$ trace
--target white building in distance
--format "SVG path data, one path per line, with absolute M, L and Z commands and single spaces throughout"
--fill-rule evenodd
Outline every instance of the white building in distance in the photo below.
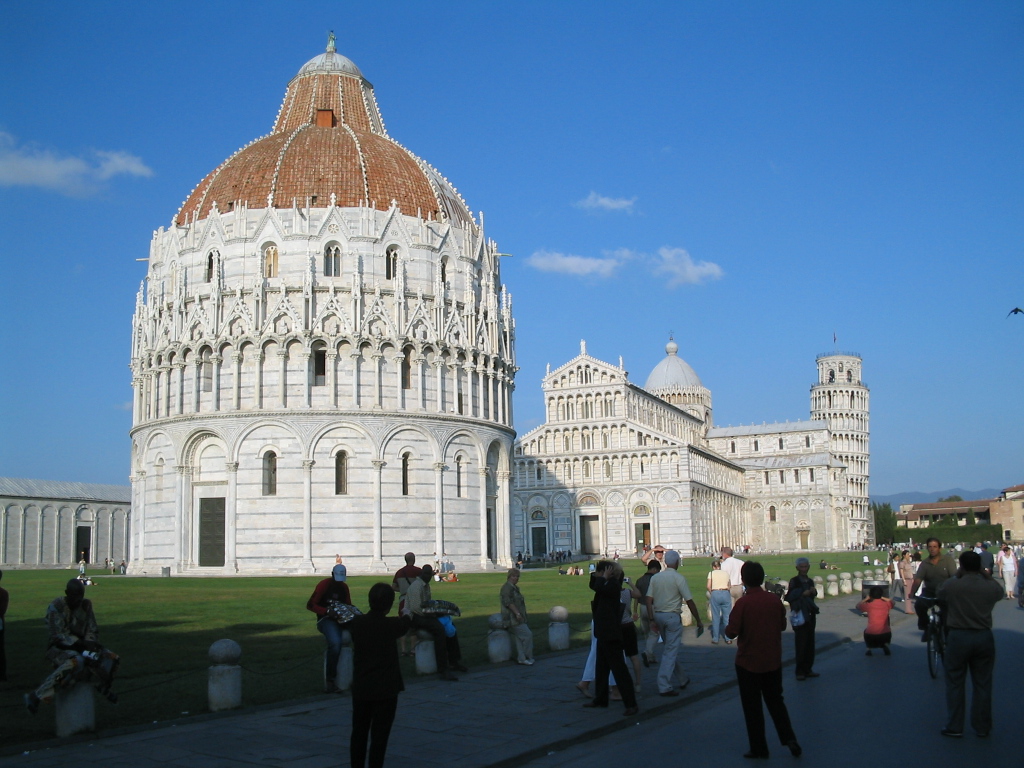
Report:
M 511 540 L 514 549 L 536 555 L 561 549 L 591 554 L 636 551 L 657 542 L 686 553 L 717 551 L 721 546 L 750 544 L 757 550 L 842 549 L 874 540 L 868 505 L 868 390 L 861 380 L 861 358 L 850 354 L 821 355 L 818 359 L 818 382 L 811 388 L 811 420 L 724 428 L 713 426 L 711 395 L 690 366 L 678 354 L 678 345 L 670 340 L 664 360 L 652 371 L 643 388 L 631 383 L 624 368 L 590 357 L 583 342 L 579 356 L 546 375 L 542 385 L 546 406 L 546 422 L 516 440 Z
M 133 493 L 132 573 L 167 567 L 174 573 L 219 574 L 314 573 L 330 570 L 337 552 L 358 572 L 387 572 L 401 566 L 403 552 L 447 554 L 464 570 L 501 568 L 510 564 L 509 507 L 515 333 L 510 297 L 501 283 L 498 250 L 448 179 L 388 136 L 371 86 L 353 62 L 334 51 L 333 36 L 326 52 L 307 62 L 290 82 L 271 132 L 239 150 L 201 181 L 166 228 L 153 234 L 146 277 L 136 302 L 131 359 L 134 393 L 131 464 Z

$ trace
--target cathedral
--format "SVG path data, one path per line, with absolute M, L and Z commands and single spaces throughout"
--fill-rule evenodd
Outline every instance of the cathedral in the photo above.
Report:
M 818 380 L 811 388 L 810 420 L 724 428 L 713 426 L 711 394 L 691 367 L 679 355 L 676 341 L 668 341 L 665 358 L 652 371 L 642 388 L 631 382 L 620 358 L 618 366 L 590 357 L 583 342 L 579 356 L 545 375 L 542 383 L 547 421 L 516 440 L 513 463 L 512 548 L 537 555 L 563 550 L 587 554 L 629 554 L 658 543 L 687 554 L 716 551 L 721 547 L 750 545 L 757 551 L 842 549 L 874 540 L 868 504 L 869 392 L 861 379 L 861 358 L 856 355 L 835 353 L 817 357 Z
M 198 183 L 167 227 L 155 231 L 134 313 L 131 362 L 133 388 L 131 572 L 216 575 L 325 572 L 340 554 L 358 572 L 390 572 L 401 566 L 404 552 L 445 554 L 469 571 L 510 565 L 509 507 L 515 334 L 510 297 L 501 282 L 498 247 L 447 178 L 388 135 L 372 86 L 353 62 L 336 52 L 332 36 L 326 52 L 307 62 L 289 82 L 271 132 L 235 152 Z

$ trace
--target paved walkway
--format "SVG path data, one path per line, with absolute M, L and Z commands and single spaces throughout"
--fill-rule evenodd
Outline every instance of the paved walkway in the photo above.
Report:
M 734 645 L 711 645 L 709 633 L 697 639 L 692 628 L 685 630 L 683 658 L 692 682 L 678 699 L 658 697 L 654 669 L 644 670 L 639 715 L 624 719 L 620 702 L 605 710 L 582 709 L 584 700 L 575 687 L 587 654 L 582 649 L 541 657 L 532 668 L 510 664 L 492 665 L 462 675 L 458 683 L 442 682 L 435 677 L 406 680 L 407 690 L 400 696 L 398 713 L 389 744 L 388 764 L 419 763 L 432 754 L 448 768 L 495 768 L 512 766 L 680 709 L 734 686 Z M 196 717 L 191 720 L 47 744 L 22 754 L 0 757 L 2 768 L 60 768 L 85 763 L 111 768 L 142 768 L 171 765 L 234 768 L 287 765 L 296 768 L 347 766 L 351 701 L 348 696 L 323 696 L 284 705 Z M 822 602 L 816 642 L 820 653 L 860 637 L 866 621 L 853 611 L 857 597 L 846 596 Z M 784 639 L 784 665 L 792 665 L 793 645 L 790 631 Z M 894 626 L 914 618 L 903 614 L 900 602 L 892 614 Z

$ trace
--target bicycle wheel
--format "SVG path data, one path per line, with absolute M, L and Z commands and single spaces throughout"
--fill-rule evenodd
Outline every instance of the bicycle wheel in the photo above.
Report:
M 929 673 L 933 679 L 937 678 L 939 665 L 939 661 L 942 655 L 941 640 L 935 627 L 930 627 L 929 636 L 926 645 L 927 656 Z

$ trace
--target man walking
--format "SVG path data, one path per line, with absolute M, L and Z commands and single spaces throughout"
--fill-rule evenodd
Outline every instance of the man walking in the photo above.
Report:
M 507 581 L 500 589 L 500 603 L 503 622 L 515 640 L 517 652 L 517 663 L 521 665 L 533 665 L 533 635 L 527 624 L 527 617 L 524 599 L 518 587 L 521 572 L 516 568 L 510 568 L 507 573 Z
M 697 623 L 697 638 L 703 634 L 704 627 L 685 578 L 677 572 L 681 556 L 674 549 L 665 553 L 665 570 L 655 575 L 651 580 L 647 598 L 647 615 L 653 629 L 662 636 L 664 647 L 657 677 L 659 695 L 667 697 L 678 696 L 678 690 L 685 689 L 689 681 L 682 664 L 680 650 L 682 634 L 681 610 L 684 600 Z
M 782 646 L 781 635 L 786 625 L 786 611 L 781 601 L 774 595 L 763 590 L 764 570 L 759 563 L 751 561 L 743 564 L 741 574 L 746 592 L 733 608 L 725 632 L 728 638 L 739 639 L 735 665 L 741 702 L 748 735 L 749 751 L 744 754 L 744 758 L 769 759 L 762 699 L 772 719 L 781 743 L 789 748 L 792 755 L 798 757 L 803 752 L 795 736 L 783 697 L 782 672 Z
M 965 551 L 960 556 L 960 569 L 955 577 L 946 580 L 938 590 L 937 600 L 945 605 L 947 635 L 944 659 L 948 721 L 940 734 L 950 737 L 962 737 L 965 717 L 965 685 L 968 668 L 971 674 L 972 690 L 971 723 L 978 737 L 988 737 L 992 728 L 992 684 L 995 656 L 995 645 L 992 630 L 992 612 L 1003 596 L 1001 587 L 983 569 L 981 556 L 972 551 Z
M 729 590 L 732 603 L 734 606 L 737 601 L 743 594 L 743 588 L 741 574 L 741 568 L 745 562 L 733 556 L 733 549 L 729 547 L 724 547 L 719 551 L 722 559 L 721 569 L 729 574 L 730 581 Z

